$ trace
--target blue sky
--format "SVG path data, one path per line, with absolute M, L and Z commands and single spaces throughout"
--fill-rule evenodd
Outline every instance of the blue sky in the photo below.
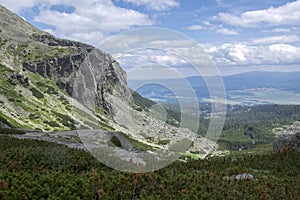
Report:
M 38 28 L 53 34 L 58 37 L 76 40 L 98 46 L 103 41 L 113 35 L 136 28 L 149 27 L 158 27 L 171 29 L 182 33 L 196 41 L 210 57 L 224 75 L 239 73 L 249 71 L 300 71 L 300 1 L 274 0 L 242 0 L 238 1 L 230 0 L 132 0 L 88 0 L 84 1 L 76 0 L 28 0 L 24 1 L 14 0 L 0 0 L 0 4 L 8 8 L 24 18 Z M 147 50 L 148 57 L 139 53 L 132 57 L 140 56 L 139 62 L 146 61 L 154 55 L 162 56 L 160 51 L 155 53 Z M 182 65 L 182 60 L 170 57 L 165 64 Z M 126 62 L 131 60 L 121 59 L 120 62 Z M 164 53 L 165 58 L 172 55 Z

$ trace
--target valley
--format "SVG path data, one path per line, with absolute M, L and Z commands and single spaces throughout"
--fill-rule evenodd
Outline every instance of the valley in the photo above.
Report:
M 232 105 L 248 105 L 246 106 L 269 104 L 290 104 L 292 105 L 299 104 L 300 92 L 300 88 L 298 84 L 300 77 L 300 72 L 249 72 L 245 73 L 227 76 L 222 76 L 226 93 L 226 103 Z M 150 80 L 129 80 L 129 87 L 136 88 L 139 93 L 148 98 L 158 101 L 175 103 L 178 102 L 177 98 L 189 100 L 191 98 L 195 95 L 200 103 L 213 101 L 217 103 L 223 101 L 223 99 L 215 99 L 211 97 L 205 82 L 205 79 L 209 79 L 209 77 L 204 78 L 202 77 L 187 77 L 186 79 L 193 90 L 193 92 L 186 93 L 186 96 L 177 97 L 173 92 L 164 87 L 164 85 L 173 85 L 172 91 L 179 91 L 183 89 L 178 83 L 185 81 L 181 79 L 173 79 L 151 80 L 157 84 L 147 84 Z
M 39 30 L 28 21 L 0 5 L 0 200 L 21 199 L 277 199 L 299 199 L 300 193 L 300 72 L 254 71 L 218 77 L 212 76 L 178 76 L 185 78 L 147 79 L 128 79 L 127 72 L 123 69 L 116 56 L 88 44 L 54 36 L 54 32 L 62 29 L 53 30 L 47 29 Z M 119 7 L 116 11 L 128 11 L 115 22 L 101 24 L 105 29 L 111 26 L 117 27 L 124 23 L 126 27 L 99 34 L 101 40 L 117 30 L 127 30 L 130 25 L 126 25 L 127 13 L 135 17 L 148 17 L 125 7 Z M 41 6 L 34 7 L 30 12 L 34 13 L 41 9 L 54 9 L 51 16 L 60 13 L 63 21 L 70 13 L 81 9 L 59 5 L 52 6 L 40 2 Z M 170 59 L 168 52 L 157 57 L 151 54 L 153 49 L 145 47 L 152 60 L 164 63 L 175 63 L 176 59 Z M 129 39 L 121 35 L 122 40 L 109 45 L 127 50 L 131 43 L 136 41 L 138 36 Z M 242 50 L 237 50 L 241 45 L 223 55 L 236 57 L 229 62 L 246 60 Z M 204 52 L 198 52 L 205 71 L 214 65 L 210 57 Z M 92 2 L 87 13 L 94 7 L 102 6 L 110 8 L 121 1 Z M 231 35 L 238 34 L 219 26 L 213 26 L 206 22 L 209 29 L 222 28 L 221 32 Z M 92 26 L 98 26 L 98 21 L 105 20 L 106 9 Z M 181 48 L 183 58 L 193 47 Z M 74 32 L 84 29 L 84 23 L 75 25 Z M 132 61 L 136 58 L 127 51 L 123 56 Z M 37 16 L 33 19 L 36 25 L 45 26 Z M 169 43 L 174 46 L 188 41 L 175 40 Z M 141 60 L 137 59 L 139 65 L 145 66 L 143 54 Z M 86 38 L 95 38 L 96 32 L 91 32 Z M 157 45 L 164 44 L 169 41 L 153 41 Z M 69 23 L 82 19 L 76 15 Z M 210 46 L 209 53 L 213 53 L 218 49 Z M 197 55 L 192 54 L 191 58 L 197 64 Z M 181 65 L 175 67 L 190 71 Z M 191 29 L 204 29 L 201 25 Z M 155 71 L 158 77 L 165 75 Z M 61 14 L 58 8 L 66 10 Z M 167 66 L 164 72 L 171 72 Z M 220 49 L 229 48 L 227 44 Z M 160 16 L 153 14 L 154 19 Z M 147 40 L 146 33 L 142 38 Z M 296 52 L 293 48 L 290 53 Z M 206 83 L 211 84 L 209 89 Z

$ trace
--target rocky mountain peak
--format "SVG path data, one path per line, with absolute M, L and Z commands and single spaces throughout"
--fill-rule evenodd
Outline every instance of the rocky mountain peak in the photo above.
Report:
M 22 73 L 27 70 L 37 74 L 47 79 L 54 80 L 57 86 L 67 92 L 70 96 L 77 97 L 80 101 L 85 101 L 88 93 L 94 93 L 95 97 L 95 106 L 104 108 L 113 117 L 113 113 L 109 102 L 106 101 L 105 95 L 107 92 L 112 93 L 122 99 L 129 104 L 131 104 L 131 92 L 127 86 L 126 73 L 121 68 L 116 60 L 109 54 L 89 45 L 78 42 L 68 40 L 58 39 L 46 32 L 40 31 L 16 15 L 0 5 L 0 43 L 1 41 L 0 54 L 1 64 L 14 71 L 14 73 Z M 89 76 L 93 76 L 94 87 L 89 89 L 83 81 L 86 80 L 84 76 Z M 81 92 L 74 90 L 82 88 L 82 87 L 86 87 Z M 75 83 L 77 88 L 73 88 Z

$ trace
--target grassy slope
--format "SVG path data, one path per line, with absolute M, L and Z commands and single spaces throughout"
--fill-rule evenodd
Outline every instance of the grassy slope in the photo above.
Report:
M 24 128 L 35 129 L 45 131 L 60 131 L 74 129 L 79 126 L 78 119 L 83 123 L 82 127 L 86 126 L 95 127 L 106 129 L 111 129 L 107 122 L 102 120 L 106 118 L 100 111 L 100 108 L 98 113 L 99 117 L 97 118 L 93 117 L 79 109 L 72 106 L 65 92 L 58 88 L 54 81 L 44 78 L 37 74 L 27 71 L 23 72 L 23 75 L 29 78 L 30 82 L 29 89 L 19 84 L 14 83 L 5 77 L 5 74 L 12 72 L 0 64 L 0 119 L 5 122 L 8 122 L 12 127 L 19 128 Z

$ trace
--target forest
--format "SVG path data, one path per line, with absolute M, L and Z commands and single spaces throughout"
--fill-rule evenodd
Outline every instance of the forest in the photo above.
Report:
M 185 162 L 177 161 L 167 167 L 155 172 L 134 174 L 125 173 L 106 167 L 85 151 L 68 148 L 62 145 L 41 141 L 15 139 L 5 135 L 0 135 L 0 199 L 299 199 L 300 193 L 300 154 L 289 149 L 280 153 L 249 155 L 233 155 L 222 157 L 215 157 L 203 160 L 195 160 L 189 159 Z M 240 173 L 252 174 L 253 178 L 243 179 L 237 178 Z

